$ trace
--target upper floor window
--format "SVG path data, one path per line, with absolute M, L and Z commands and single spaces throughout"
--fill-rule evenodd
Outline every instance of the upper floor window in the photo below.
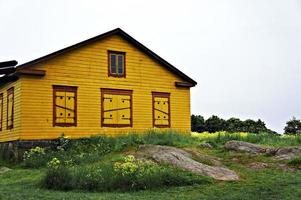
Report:
M 108 52 L 108 70 L 109 76 L 118 77 L 125 77 L 125 72 L 126 74 L 125 67 L 125 52 L 109 51 Z
M 102 119 L 101 123 L 102 127 L 132 127 L 132 91 L 130 90 L 108 89 L 101 89 L 101 99 L 102 97 L 101 114 Z
M 2 126 L 3 122 L 3 93 L 1 93 L 0 96 L 0 131 L 2 131 L 2 128 L 3 124 Z
M 77 124 L 77 87 L 69 86 L 53 86 L 53 126 L 76 126 Z
M 11 129 L 13 128 L 14 114 L 14 87 L 13 87 L 7 90 L 7 129 Z

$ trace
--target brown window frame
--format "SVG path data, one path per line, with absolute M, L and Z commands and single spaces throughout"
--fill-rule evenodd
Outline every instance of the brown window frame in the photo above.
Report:
M 14 125 L 14 87 L 12 87 L 8 89 L 7 92 L 7 118 L 6 120 L 7 124 L 7 128 L 8 130 L 13 129 Z M 12 93 L 12 112 L 11 119 L 10 119 L 12 123 L 11 123 L 10 127 L 8 124 L 9 120 L 8 114 L 9 106 L 9 97 Z
M 170 128 L 171 126 L 171 120 L 170 103 L 170 93 L 164 92 L 152 92 L 152 107 L 153 123 L 153 127 L 162 128 Z M 155 105 L 155 97 L 169 98 L 168 99 L 168 125 L 156 125 L 155 122 L 155 111 L 154 107 L 155 109 L 154 103 Z
M 76 86 L 69 86 L 57 85 L 53 85 L 53 126 L 67 127 L 74 126 L 76 127 L 77 125 L 77 91 L 78 87 Z M 66 123 L 56 122 L 56 92 L 58 91 L 63 92 L 61 91 L 68 92 L 74 92 L 75 97 L 74 106 L 74 123 Z
M 0 94 L 1 105 L 0 106 L 1 106 L 1 110 L 0 117 L 1 117 L 0 122 L 0 131 L 2 131 L 3 125 L 3 103 L 4 105 L 3 100 L 3 93 Z
M 108 50 L 108 76 L 110 77 L 125 78 L 126 76 L 126 54 L 125 52 L 117 51 Z M 118 66 L 116 66 L 116 69 L 117 73 L 112 73 L 111 70 L 111 54 L 122 55 L 123 57 L 123 74 L 118 74 Z
M 133 127 L 133 90 L 117 89 L 105 88 L 101 88 L 101 127 L 111 127 L 115 128 L 124 127 Z M 104 98 L 104 94 L 119 95 L 126 95 L 130 96 L 130 124 L 104 124 L 104 104 L 103 102 Z

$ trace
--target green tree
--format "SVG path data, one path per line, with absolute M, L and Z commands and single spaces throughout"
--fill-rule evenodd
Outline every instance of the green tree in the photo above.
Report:
M 243 123 L 240 119 L 232 117 L 233 118 L 231 118 L 227 120 L 226 121 L 226 129 L 225 131 L 233 133 L 234 132 L 238 132 L 242 131 L 242 123 Z
M 214 115 L 212 116 L 205 121 L 205 130 L 211 133 L 218 132 L 216 131 L 221 131 L 225 130 L 226 125 L 226 121 Z
M 292 119 L 286 122 L 286 125 L 284 129 L 286 135 L 287 134 L 300 134 L 301 132 L 301 122 L 300 120 L 295 118 L 294 116 Z
M 194 132 L 202 132 L 206 131 L 204 130 L 205 122 L 204 117 L 203 117 L 200 115 L 191 115 L 191 130 Z

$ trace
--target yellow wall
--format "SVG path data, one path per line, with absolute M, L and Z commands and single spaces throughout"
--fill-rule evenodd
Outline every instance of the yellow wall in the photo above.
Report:
M 2 127 L 2 131 L 0 131 L 0 142 L 6 141 L 15 140 L 19 139 L 19 135 L 21 128 L 21 117 L 20 119 L 21 113 L 21 108 L 20 110 L 21 104 L 21 82 L 19 79 L 18 81 L 11 83 L 6 84 L 1 86 L 0 89 L 0 93 L 3 93 L 3 116 Z M 7 90 L 12 87 L 14 87 L 14 114 L 13 129 L 7 129 Z
M 175 81 L 184 81 L 175 75 L 129 43 L 120 37 L 115 35 L 56 57 L 32 67 L 32 69 L 37 69 L 46 70 L 46 76 L 41 78 L 28 76 L 22 76 L 20 80 L 22 83 L 22 99 L 21 126 L 20 139 L 50 139 L 58 137 L 63 133 L 72 137 L 80 137 L 103 133 L 112 134 L 131 131 L 142 131 L 152 128 L 152 91 L 161 92 L 170 92 L 171 120 L 171 128 L 181 130 L 190 130 L 190 93 L 189 88 L 175 88 Z M 133 128 L 121 128 L 101 127 L 101 99 L 100 88 L 128 89 L 133 91 Z M 52 85 L 57 85 L 78 86 L 77 113 L 77 127 L 52 127 L 53 112 Z M 120 78 L 108 77 L 108 71 L 107 50 L 121 51 L 126 52 L 126 78 Z

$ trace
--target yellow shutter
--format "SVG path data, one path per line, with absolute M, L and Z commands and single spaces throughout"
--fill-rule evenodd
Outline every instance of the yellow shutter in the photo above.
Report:
M 104 94 L 103 97 L 104 98 L 103 101 L 103 123 L 106 124 L 117 124 L 118 119 L 117 118 L 117 110 L 116 110 L 118 103 L 118 98 L 117 100 L 116 95 L 106 94 Z
M 123 125 L 130 124 L 131 120 L 131 97 L 128 95 L 116 95 L 118 100 L 118 109 L 117 113 L 118 117 L 118 124 Z
M 158 94 L 154 92 L 153 95 L 153 114 L 154 126 L 157 127 L 169 127 L 170 125 L 170 119 L 169 98 L 169 94 L 165 93 L 158 93 Z
M 0 123 L 0 129 L 2 129 L 3 115 L 3 94 L 1 94 L 0 99 L 0 121 L 1 125 Z
M 55 104 L 56 114 L 56 123 L 65 123 L 66 115 L 66 108 L 65 110 L 66 105 L 65 103 L 66 93 L 62 91 L 57 91 L 55 95 L 56 101 L 55 99 L 56 106 Z
M 75 123 L 75 93 L 73 92 L 66 92 L 65 95 L 66 108 L 65 111 L 66 114 L 65 115 L 66 121 L 64 122 L 69 123 Z
M 13 125 L 12 117 L 13 113 L 13 94 L 9 94 L 8 97 L 8 120 L 7 118 L 8 122 L 8 127 Z
M 159 97 L 154 97 L 154 124 L 157 125 L 162 125 L 162 113 L 160 112 L 161 108 L 161 98 Z
M 168 105 L 169 103 L 168 98 L 161 98 L 161 121 L 162 119 L 161 124 L 164 125 L 168 126 L 169 124 L 169 105 Z

